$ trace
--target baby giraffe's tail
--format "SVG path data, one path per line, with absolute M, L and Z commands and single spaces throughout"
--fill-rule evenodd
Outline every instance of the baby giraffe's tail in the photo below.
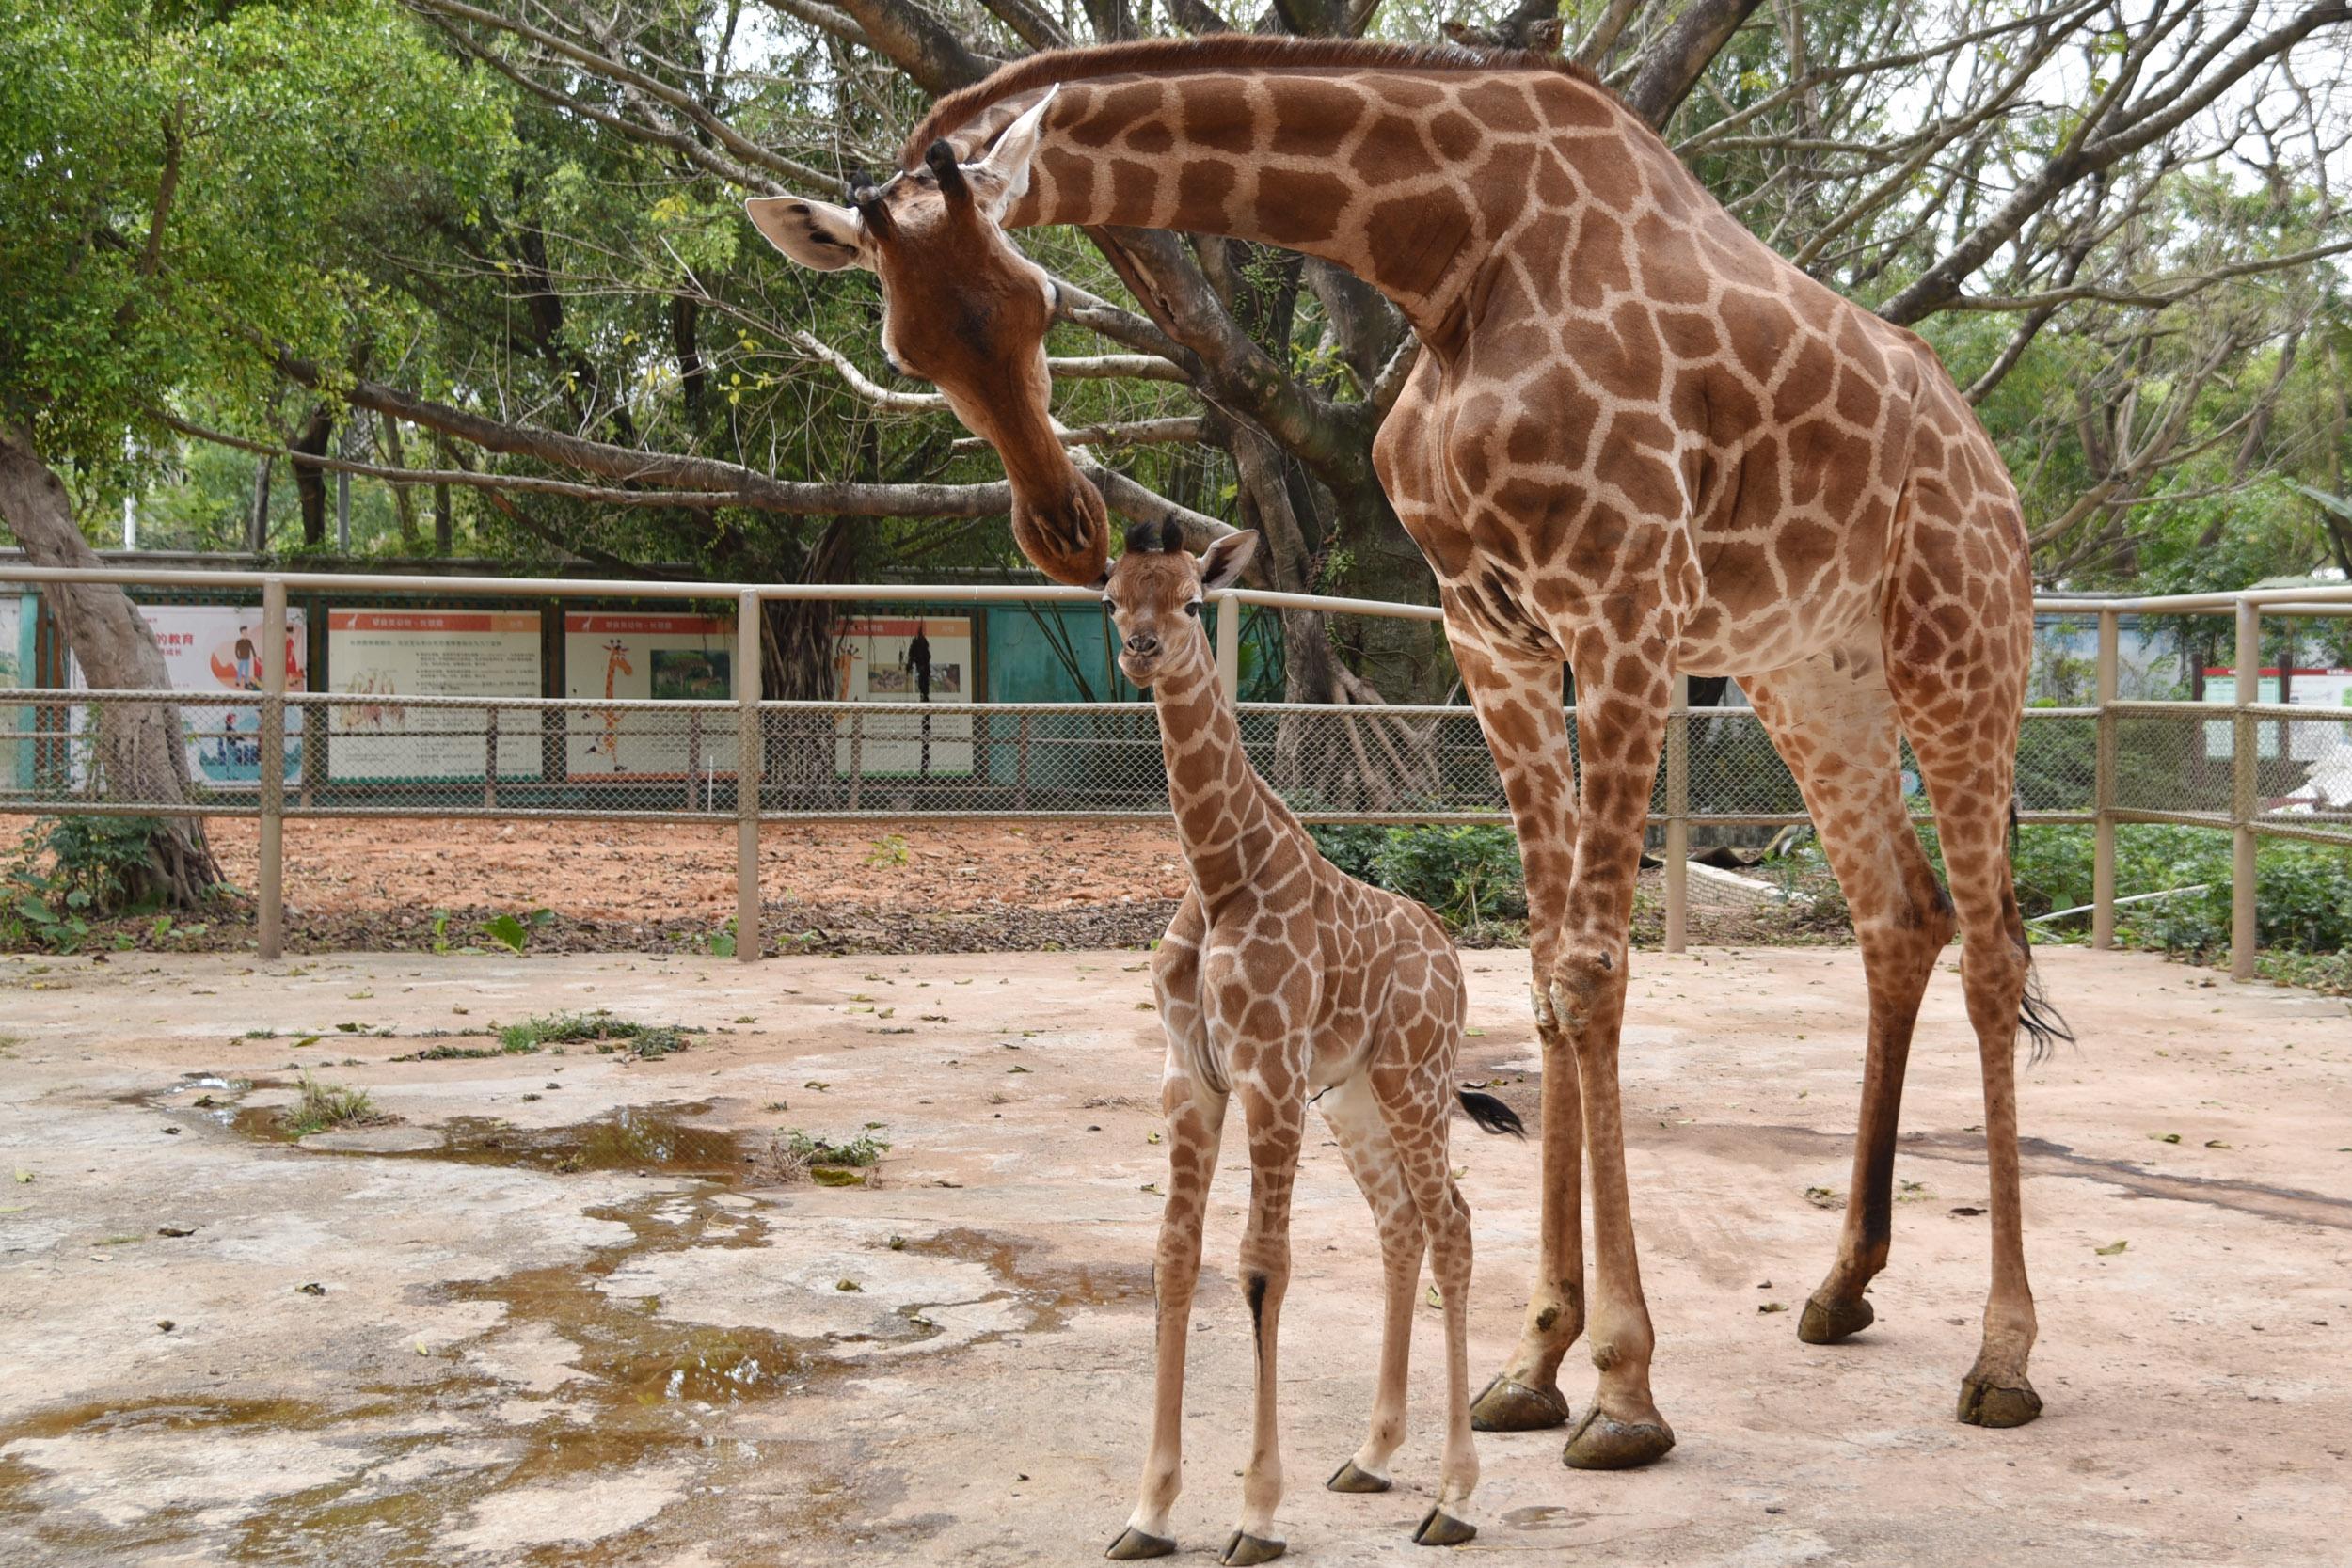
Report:
M 1519 1115 L 1499 1098 L 1467 1089 L 1458 1089 L 1456 1098 L 1463 1111 L 1482 1131 L 1491 1134 L 1508 1133 L 1521 1138 L 1525 1137 L 1524 1124 Z

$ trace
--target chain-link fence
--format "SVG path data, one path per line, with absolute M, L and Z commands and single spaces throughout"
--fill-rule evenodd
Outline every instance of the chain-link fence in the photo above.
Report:
M 287 690 L 287 669 L 247 652 L 286 646 L 288 575 L 150 573 L 119 567 L 93 576 L 131 583 L 198 578 L 207 588 L 261 588 L 259 626 L 239 626 L 230 690 L 123 691 L 32 685 L 0 693 L 0 812 L 261 817 L 262 946 L 275 953 L 280 899 L 278 825 L 287 818 L 464 817 L 737 823 L 741 852 L 739 922 L 757 920 L 755 833 L 758 822 L 905 816 L 1152 818 L 1168 810 L 1156 719 L 1148 703 L 759 702 L 748 686 L 727 700 L 403 693 L 353 675 L 332 691 Z M 2251 973 L 2251 844 L 2260 833 L 2352 845 L 2352 671 L 2261 667 L 2262 619 L 2352 616 L 2352 589 L 2190 599 L 2053 602 L 2097 622 L 2094 689 L 2087 705 L 2028 707 L 2018 744 L 2017 803 L 2022 821 L 2093 825 L 2098 842 L 2097 945 L 2112 938 L 2115 824 L 2184 823 L 2233 831 L 2242 868 L 2238 972 Z M 1239 704 L 1240 729 L 1253 765 L 1310 821 L 1507 822 L 1506 803 L 1475 715 L 1466 706 Z M 1718 839 L 1805 821 L 1800 791 L 1752 708 L 1688 706 L 1679 683 L 1651 809 L 1665 856 L 1667 940 L 1678 946 L 1692 831 Z M 1009 588 L 790 589 L 334 576 L 335 591 L 582 598 L 592 592 L 738 601 L 736 670 L 760 668 L 758 601 L 765 597 L 1071 599 L 1071 590 Z M 2230 628 L 2234 662 L 2197 672 L 2197 701 L 2119 698 L 2118 617 L 2128 611 L 2207 618 L 2191 635 L 2216 647 Z M 1213 621 L 1222 679 L 1235 690 L 1240 603 L 1435 620 L 1433 609 L 1245 592 L 1218 596 Z M 169 714 L 185 744 L 169 768 L 114 737 L 143 725 L 168 734 Z M 1919 816 L 1929 807 L 1906 746 L 1903 784 Z M 62 575 L 0 565 L 0 578 L 56 581 Z

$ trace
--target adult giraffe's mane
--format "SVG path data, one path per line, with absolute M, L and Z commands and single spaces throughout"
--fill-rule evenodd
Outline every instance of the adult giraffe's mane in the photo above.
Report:
M 920 165 L 925 150 L 997 103 L 1052 84 L 1115 75 L 1164 75 L 1210 70 L 1376 70 L 1433 72 L 1522 71 L 1561 73 L 1614 99 L 1591 69 L 1559 55 L 1533 51 L 1414 45 L 1350 40 L 1229 33 L 1195 39 L 1159 39 L 1042 52 L 1007 65 L 981 81 L 942 98 L 908 136 L 901 150 L 901 166 L 912 170 Z

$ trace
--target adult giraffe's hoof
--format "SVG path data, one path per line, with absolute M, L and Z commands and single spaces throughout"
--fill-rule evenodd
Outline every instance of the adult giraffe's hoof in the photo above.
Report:
M 1229 1540 L 1219 1557 L 1219 1562 L 1229 1568 L 1245 1568 L 1271 1561 L 1282 1556 L 1286 1550 L 1286 1542 L 1261 1538 L 1237 1529 Z
M 1818 1345 L 1835 1344 L 1870 1325 L 1875 1320 L 1874 1309 L 1867 1299 L 1858 1298 L 1850 1303 L 1828 1301 L 1818 1295 L 1808 1300 L 1798 1324 L 1798 1336 L 1803 1342 Z
M 1442 1507 L 1433 1507 L 1411 1537 L 1415 1544 L 1427 1546 L 1451 1546 L 1465 1544 L 1476 1536 L 1476 1528 L 1445 1513 Z
M 1660 1459 L 1675 1445 L 1674 1433 L 1661 1422 L 1646 1421 L 1622 1422 L 1609 1417 L 1595 1405 L 1568 1439 L 1562 1460 L 1569 1467 L 1593 1470 L 1609 1470 L 1640 1467 Z
M 1512 1432 L 1546 1430 L 1565 1425 L 1571 1413 L 1567 1401 L 1554 1388 L 1542 1388 L 1523 1384 L 1505 1375 L 1498 1375 L 1479 1395 L 1471 1406 L 1471 1424 L 1477 1432 Z
M 1150 1535 L 1130 1526 L 1106 1548 L 1105 1557 L 1112 1560 L 1138 1560 L 1173 1555 L 1178 1548 L 1175 1540 Z
M 1391 1489 L 1391 1480 L 1360 1469 L 1352 1459 L 1345 1463 L 1327 1481 L 1327 1488 L 1339 1493 L 1360 1494 L 1385 1493 Z
M 2022 1375 L 2015 1385 L 1996 1384 L 1972 1374 L 1963 1380 L 1957 1415 L 1963 1423 L 1991 1428 L 2012 1428 L 2026 1424 L 2038 1418 L 2043 1407 L 2041 1398 Z

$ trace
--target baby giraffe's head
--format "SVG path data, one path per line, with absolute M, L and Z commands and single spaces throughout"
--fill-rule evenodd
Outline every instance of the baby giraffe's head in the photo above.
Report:
M 1145 521 L 1128 531 L 1124 552 L 1112 566 L 1102 594 L 1120 637 L 1119 665 L 1125 677 L 1140 689 L 1150 688 L 1159 676 L 1205 672 L 1214 659 L 1200 616 L 1205 594 L 1232 586 L 1253 556 L 1260 537 L 1255 531 L 1240 531 L 1220 537 L 1197 558 L 1184 548 L 1181 530 L 1172 522 Z

